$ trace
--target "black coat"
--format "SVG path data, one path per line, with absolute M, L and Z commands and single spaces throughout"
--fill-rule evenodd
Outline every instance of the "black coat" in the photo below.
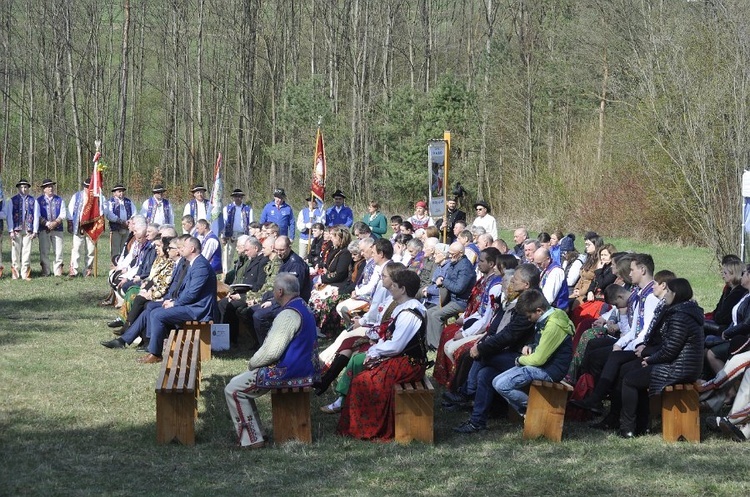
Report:
M 750 297 L 740 303 L 737 313 L 737 325 L 731 325 L 726 329 L 724 331 L 724 336 L 728 339 L 738 335 L 743 335 L 745 336 L 750 335 Z
M 261 253 L 249 260 L 243 278 L 243 283 L 251 286 L 251 291 L 257 291 L 262 288 L 266 280 L 265 266 L 269 259 Z
M 665 386 L 682 383 L 691 383 L 697 380 L 701 374 L 703 369 L 704 335 L 703 331 L 704 317 L 703 310 L 694 301 L 687 301 L 667 307 L 659 317 L 658 327 L 655 327 L 652 333 L 661 333 L 661 345 L 657 352 L 645 359 L 648 364 L 653 365 L 649 387 L 649 395 L 659 395 Z
M 726 326 L 732 324 L 732 310 L 747 293 L 747 290 L 739 284 L 733 288 L 728 287 L 723 291 L 719 301 L 713 312 L 713 319 L 717 324 Z
M 477 344 L 478 351 L 481 358 L 488 358 L 505 351 L 521 352 L 523 346 L 532 342 L 535 334 L 535 327 L 525 314 L 517 312 L 514 306 L 511 310 L 507 311 L 511 313 L 510 320 L 505 327 L 500 330 L 493 330 L 493 326 L 496 328 L 500 320 L 493 319 L 489 330 L 489 334 L 482 338 Z
M 326 268 L 327 272 L 321 276 L 321 282 L 325 284 L 333 284 L 337 285 L 341 284 L 345 284 L 346 280 L 349 275 L 349 270 L 352 262 L 352 258 L 351 254 L 347 248 L 338 248 L 333 250 L 332 255 L 328 260 Z

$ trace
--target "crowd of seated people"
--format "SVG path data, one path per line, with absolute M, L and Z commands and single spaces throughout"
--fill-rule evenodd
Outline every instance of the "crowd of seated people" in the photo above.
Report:
M 576 388 L 568 407 L 582 419 L 602 416 L 591 427 L 615 431 L 627 439 L 649 432 L 648 399 L 670 384 L 698 382 L 702 400 L 712 412 L 705 424 L 739 441 L 750 435 L 750 379 L 744 377 L 750 362 L 750 268 L 733 255 L 722 260 L 723 289 L 714 311 L 706 314 L 694 301 L 691 283 L 657 264 L 649 254 L 620 252 L 595 231 L 584 234 L 584 252 L 575 250 L 576 235 L 553 229 L 531 239 L 525 227 L 514 230 L 512 246 L 496 236 L 486 202 L 476 203 L 477 220 L 469 224 L 454 198 L 450 222 L 430 218 L 424 201 L 417 202 L 412 217 L 391 216 L 392 237 L 388 238 L 386 218 L 373 201 L 361 222 L 326 225 L 327 216 L 303 216 L 304 258 L 293 251 L 293 240 L 276 221 L 252 222 L 236 240 L 237 258 L 221 278 L 221 243 L 205 219 L 188 225 L 188 232 L 179 237 L 173 227 L 149 224 L 138 214 L 128 221 L 130 236 L 109 277 L 112 293 L 122 311 L 111 323 L 117 337 L 101 343 L 111 349 L 141 344 L 143 363 L 161 362 L 165 330 L 186 320 L 212 320 L 229 325 L 231 346 L 237 346 L 245 328 L 252 353 L 259 353 L 253 380 L 285 355 L 264 345 L 270 336 L 288 348 L 297 343 L 292 330 L 305 330 L 305 346 L 311 346 L 310 326 L 328 347 L 315 353 L 314 367 L 305 369 L 305 377 L 320 396 L 333 388 L 336 396 L 321 411 L 340 415 L 337 432 L 354 438 L 387 440 L 394 437 L 393 384 L 420 379 L 431 366 L 429 353 L 434 351 L 434 379 L 444 388 L 442 409 L 471 411 L 468 419 L 454 428 L 458 434 L 486 431 L 492 413 L 513 410 L 524 417 L 528 400 L 526 389 L 532 380 L 565 381 Z M 252 445 L 261 440 L 239 423 L 240 439 Z M 260 392 L 256 383 L 243 390 L 238 382 L 231 391 L 236 400 L 245 392 Z M 229 286 L 224 295 L 217 294 L 217 277 Z M 307 310 L 299 314 L 300 301 Z

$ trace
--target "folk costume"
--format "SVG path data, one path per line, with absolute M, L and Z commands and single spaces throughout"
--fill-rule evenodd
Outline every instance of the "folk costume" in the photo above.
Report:
M 43 194 L 37 198 L 40 218 L 39 223 L 39 237 L 40 259 L 43 277 L 53 274 L 61 277 L 63 268 L 63 225 L 67 217 L 65 203 L 60 196 L 53 194 L 49 196 Z M 57 184 L 47 179 L 40 185 L 43 189 Z M 50 247 L 54 247 L 54 266 L 50 265 L 49 255 Z
M 131 217 L 137 213 L 136 207 L 130 199 L 125 197 L 120 198 L 114 195 L 108 200 L 110 235 L 110 250 L 111 258 L 122 253 L 128 238 L 129 232 L 127 222 Z M 113 194 L 118 191 L 125 191 L 125 187 L 121 184 L 117 184 L 112 189 Z
M 153 223 L 161 225 L 166 224 L 174 225 L 174 213 L 171 205 L 168 200 L 162 197 L 157 199 L 154 195 L 142 203 L 140 214 L 144 216 L 148 223 Z M 156 185 L 152 191 L 155 194 L 162 194 L 167 190 L 161 185 Z
M 85 275 L 88 276 L 92 274 L 94 259 L 95 245 L 91 238 L 81 231 L 80 223 L 86 196 L 86 190 L 90 184 L 88 179 L 83 182 L 84 188 L 74 194 L 69 202 L 67 211 L 68 221 L 68 230 L 73 236 L 73 242 L 69 270 L 69 276 L 75 276 L 79 274 L 79 260 L 81 256 L 81 249 L 85 243 L 86 249 L 85 259 L 86 265 Z M 99 203 L 102 208 L 106 217 L 108 212 L 106 199 L 100 194 Z
M 312 224 L 318 223 L 325 224 L 325 214 L 321 208 L 316 206 L 313 210 L 308 207 L 303 208 L 298 214 L 296 222 L 296 227 L 299 234 L 299 254 L 303 259 L 307 259 L 309 251 L 310 240 L 312 236 L 311 232 Z M 307 202 L 310 201 L 308 196 Z
M 239 189 L 235 189 L 231 195 L 233 199 L 240 200 L 239 204 L 235 201 L 224 207 L 223 212 L 224 230 L 221 236 L 223 245 L 222 258 L 222 267 L 224 273 L 228 272 L 235 256 L 237 252 L 237 240 L 239 236 L 245 235 L 249 234 L 249 224 L 254 221 L 253 210 L 251 206 L 240 201 L 245 195 L 243 191 Z
M 21 278 L 28 280 L 31 274 L 30 261 L 32 242 L 37 235 L 39 226 L 39 206 L 34 197 L 23 190 L 21 186 L 31 187 L 30 182 L 22 180 L 15 186 L 19 189 L 19 193 L 11 198 L 6 207 L 6 214 L 9 234 L 12 242 L 11 251 L 11 259 L 13 280 Z
M 262 446 L 265 441 L 263 429 L 254 399 L 263 395 L 273 389 L 310 386 L 320 378 L 315 321 L 304 301 L 296 296 L 286 304 L 275 319 L 268 335 L 262 346 L 250 359 L 248 371 L 234 377 L 225 388 L 226 402 L 241 446 Z
M 394 319 L 387 328 L 385 336 L 363 354 L 356 354 L 350 361 L 350 366 L 367 357 L 373 366 L 347 368 L 347 374 L 337 388 L 339 392 L 350 382 L 336 432 L 343 435 L 366 440 L 392 440 L 395 435 L 395 401 L 394 386 L 398 383 L 417 381 L 425 375 L 427 351 L 425 342 L 426 316 L 424 307 L 415 299 L 410 299 L 394 309 L 393 313 Z

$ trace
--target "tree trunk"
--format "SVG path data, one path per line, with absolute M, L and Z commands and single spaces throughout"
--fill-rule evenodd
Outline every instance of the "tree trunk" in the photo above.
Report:
M 129 37 L 130 15 L 130 0 L 125 0 L 123 10 L 123 23 L 121 53 L 120 93 L 119 110 L 119 127 L 117 133 L 117 151 L 118 155 L 117 160 L 117 166 L 118 180 L 123 182 L 124 172 L 124 164 L 125 142 L 127 108 L 128 86 L 129 52 Z

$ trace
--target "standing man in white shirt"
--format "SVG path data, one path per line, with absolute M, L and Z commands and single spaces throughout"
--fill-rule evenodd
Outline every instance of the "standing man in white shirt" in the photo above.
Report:
M 108 204 L 110 227 L 110 251 L 111 257 L 121 254 L 128 238 L 129 232 L 127 222 L 134 214 L 137 214 L 135 206 L 130 199 L 124 196 L 126 189 L 124 185 L 118 183 L 112 189 L 112 196 L 109 200 Z
M 318 205 L 317 201 L 310 195 L 305 200 L 308 206 L 300 210 L 297 217 L 296 224 L 297 230 L 300 234 L 299 239 L 299 254 L 303 259 L 307 258 L 311 236 L 312 225 L 316 223 L 325 224 L 325 213 Z
M 183 216 L 187 215 L 191 215 L 196 223 L 199 219 L 204 219 L 210 222 L 211 205 L 208 199 L 204 198 L 207 190 L 203 185 L 197 184 L 190 190 L 194 198 L 185 205 L 183 212 Z
M 143 202 L 140 214 L 144 216 L 148 223 L 154 223 L 160 225 L 167 224 L 174 225 L 174 213 L 172 207 L 169 202 L 164 196 L 165 189 L 163 185 L 157 183 L 152 190 L 153 196 Z
M 30 280 L 30 258 L 32 242 L 37 235 L 39 223 L 39 206 L 34 197 L 29 194 L 31 184 L 23 179 L 16 184 L 19 193 L 11 198 L 6 205 L 6 214 L 9 234 L 12 242 L 11 253 L 12 273 L 13 279 L 19 279 Z
M 221 242 L 223 246 L 222 257 L 222 263 L 223 273 L 226 274 L 232 266 L 236 250 L 237 240 L 239 236 L 249 234 L 249 224 L 255 219 L 251 205 L 243 203 L 244 193 L 241 189 L 234 189 L 231 196 L 233 202 L 224 207 L 223 211 L 224 231 L 221 235 Z
M 472 226 L 476 226 L 484 228 L 486 233 L 492 235 L 493 240 L 498 238 L 498 230 L 495 218 L 490 213 L 490 207 L 488 203 L 482 200 L 480 200 L 474 204 L 475 211 L 477 216 L 472 223 Z
M 49 179 L 45 179 L 40 186 L 44 193 L 36 199 L 40 214 L 38 234 L 39 238 L 40 260 L 43 276 L 62 276 L 63 264 L 63 225 L 67 217 L 65 204 L 62 198 L 54 193 L 53 189 L 56 183 Z M 49 254 L 51 246 L 54 246 L 55 261 L 52 269 L 50 265 Z

